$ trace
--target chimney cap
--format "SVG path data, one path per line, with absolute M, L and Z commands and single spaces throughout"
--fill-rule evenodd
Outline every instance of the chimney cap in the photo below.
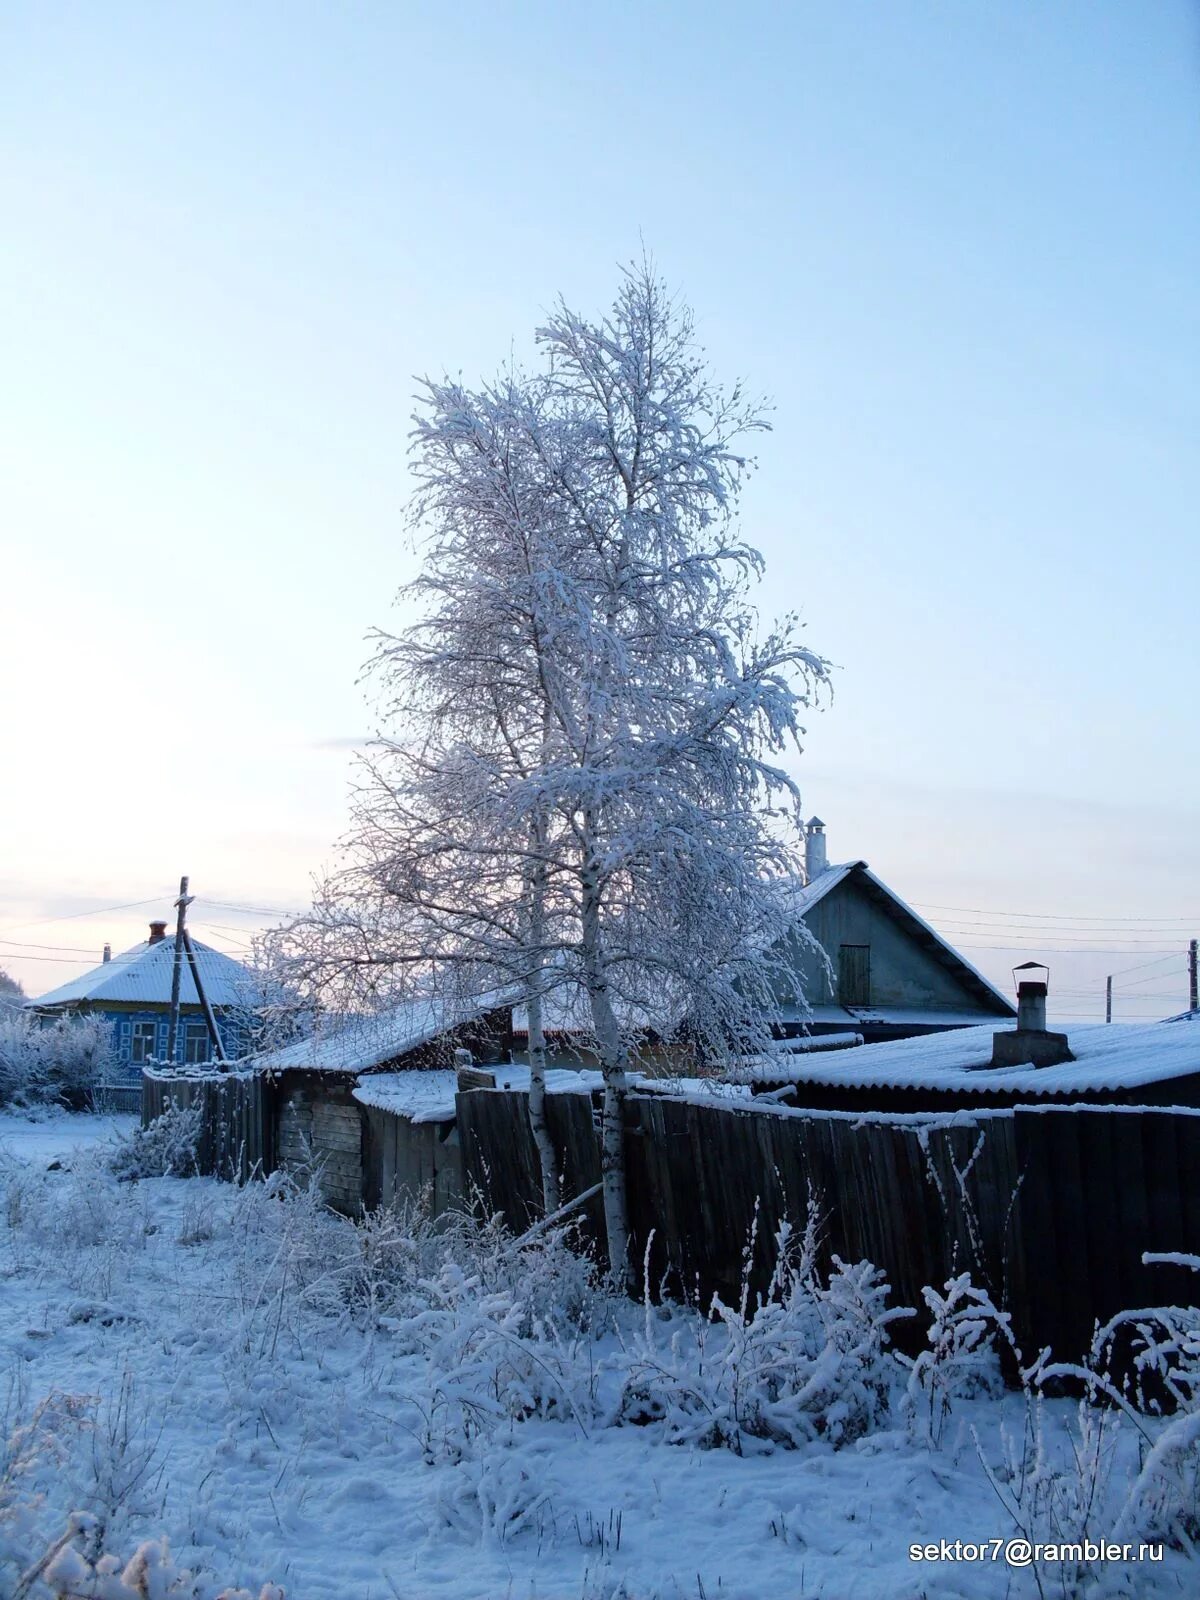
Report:
M 809 820 L 807 824 L 808 831 L 822 831 L 825 826 L 824 821 L 814 814 Z
M 1046 964 L 1033 960 L 1016 965 L 1011 969 L 1018 995 L 1022 986 L 1027 983 L 1037 984 L 1048 992 L 1049 968 Z

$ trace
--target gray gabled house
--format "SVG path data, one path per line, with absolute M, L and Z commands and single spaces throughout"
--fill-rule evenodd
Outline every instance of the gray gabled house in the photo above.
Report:
M 801 938 L 793 939 L 790 963 L 797 978 L 795 990 L 779 994 L 778 1031 L 784 1039 L 800 1035 L 856 1034 L 869 1043 L 1016 1018 L 1015 1006 L 860 860 L 828 865 L 823 822 L 814 816 L 806 826 L 806 884 L 796 895 L 796 916 L 821 947 L 817 952 Z

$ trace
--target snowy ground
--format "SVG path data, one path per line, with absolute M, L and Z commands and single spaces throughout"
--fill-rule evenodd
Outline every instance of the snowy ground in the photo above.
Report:
M 116 1136 L 129 1134 L 141 1121 L 136 1115 L 110 1114 L 75 1114 L 40 1110 L 32 1113 L 0 1112 L 0 1159 L 7 1155 L 26 1163 L 45 1163 L 65 1157 L 74 1151 L 109 1142 Z
M 1015 1449 L 1031 1419 L 1023 1395 L 958 1399 L 936 1448 L 902 1402 L 902 1373 L 873 1356 L 833 1351 L 832 1385 L 816 1404 L 779 1405 L 779 1428 L 809 1430 L 794 1450 L 745 1434 L 738 1452 L 696 1443 L 729 1398 L 728 1378 L 763 1360 L 736 1321 L 713 1331 L 688 1312 L 660 1313 L 603 1297 L 560 1245 L 515 1252 L 494 1235 L 471 1241 L 378 1222 L 358 1230 L 283 1187 L 162 1178 L 119 1184 L 107 1174 L 95 1119 L 79 1119 L 50 1146 L 2 1133 L 21 1158 L 0 1156 L 0 1531 L 0 1594 L 82 1507 L 101 1518 L 109 1548 L 128 1554 L 140 1540 L 168 1535 L 175 1558 L 201 1575 L 196 1593 L 210 1600 L 224 1584 L 280 1583 L 294 1600 L 829 1600 L 1053 1594 L 1189 1595 L 1200 1589 L 1197 1566 L 1171 1550 L 1161 1565 L 1093 1567 L 1080 1577 L 1051 1562 L 1035 1577 L 997 1562 L 913 1564 L 910 1543 L 1011 1538 L 1017 1531 L 979 1461 L 1001 1466 L 1006 1424 Z M 1099 1452 L 1113 1451 L 1082 1527 L 1111 1536 L 1137 1454 L 1135 1439 L 1106 1427 Z M 1040 1535 L 1069 1521 L 1081 1474 L 1073 1464 L 1056 1479 L 1043 1462 L 1041 1482 L 1058 1486 L 1041 1510 Z M 1069 1461 L 1077 1408 L 1060 1400 L 1046 1409 L 1046 1457 Z M 831 1440 L 862 1403 L 870 1431 L 835 1448 Z M 62 1171 L 44 1172 L 40 1157 L 90 1142 Z M 801 1324 L 782 1320 L 769 1353 L 776 1360 Z M 814 1374 L 850 1325 L 835 1320 Z M 871 1387 L 881 1372 L 893 1380 L 887 1395 Z

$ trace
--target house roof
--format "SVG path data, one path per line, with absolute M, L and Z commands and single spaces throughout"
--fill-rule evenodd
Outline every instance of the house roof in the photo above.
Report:
M 311 1036 L 257 1058 L 255 1065 L 273 1072 L 292 1070 L 350 1073 L 369 1071 L 395 1060 L 443 1034 L 479 1018 L 496 1009 L 511 1006 L 518 997 L 519 991 L 494 991 L 466 1001 L 452 1001 L 443 996 L 418 997 L 376 1013 L 350 1019 L 340 1018 L 332 1025 L 318 1025 Z
M 143 942 L 25 1004 L 38 1009 L 74 1004 L 135 1003 L 164 1006 L 170 1003 L 175 944 L 174 934 L 153 942 Z M 246 1005 L 253 981 L 245 965 L 192 937 L 192 941 L 208 1001 L 216 1008 Z M 199 999 L 186 955 L 181 964 L 181 1004 L 199 1005 Z
M 987 979 L 860 859 L 829 867 L 796 893 L 795 906 L 797 920 L 803 920 L 820 901 L 841 884 L 853 878 L 870 898 L 932 956 L 957 977 L 960 983 L 989 1011 L 998 1016 L 1015 1017 L 1016 1011 L 1011 1001 Z M 906 1009 L 869 1007 L 845 1008 L 838 1006 L 829 1020 L 860 1022 L 925 1021 L 946 1025 L 949 1013 L 935 1009 L 920 1017 Z M 964 1011 L 961 1018 L 973 1020 L 970 1013 Z
M 1056 1066 L 991 1068 L 992 1042 L 996 1027 L 988 1025 L 800 1057 L 788 1065 L 788 1080 L 855 1089 L 921 1089 L 978 1093 L 1002 1091 L 1031 1097 L 1135 1089 L 1144 1085 L 1200 1074 L 1200 1028 L 1177 1027 L 1161 1022 L 1149 1025 L 1087 1024 L 1070 1029 L 1069 1046 L 1076 1059 Z M 780 1057 L 772 1055 L 768 1064 L 775 1074 L 780 1070 Z

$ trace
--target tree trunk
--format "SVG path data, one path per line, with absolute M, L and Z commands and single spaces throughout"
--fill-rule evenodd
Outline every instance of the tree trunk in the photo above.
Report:
M 544 1213 L 549 1216 L 560 1204 L 555 1151 L 548 1127 L 545 1110 L 545 1070 L 546 1054 L 543 1024 L 543 1006 L 541 994 L 533 991 L 528 998 L 528 1046 L 530 1073 L 529 1119 L 540 1166 Z
M 545 1115 L 545 1077 L 546 1055 L 543 1019 L 543 970 L 546 915 L 545 911 L 546 873 L 544 858 L 546 843 L 546 825 L 544 815 L 540 812 L 533 817 L 530 826 L 532 865 L 529 881 L 529 941 L 535 967 L 528 993 L 528 1046 L 530 1073 L 529 1120 L 539 1160 L 544 1212 L 547 1216 L 556 1210 L 561 1201 L 554 1148 Z M 543 715 L 543 748 L 546 736 L 546 711 Z
M 590 866 L 582 873 L 582 952 L 594 1030 L 597 1039 L 604 1082 L 601 1148 L 601 1171 L 610 1274 L 615 1284 L 628 1291 L 632 1281 L 629 1242 L 626 1174 L 623 1137 L 624 1128 L 623 1105 L 628 1086 L 625 1068 L 625 1051 L 609 995 L 601 937 L 596 869 Z

